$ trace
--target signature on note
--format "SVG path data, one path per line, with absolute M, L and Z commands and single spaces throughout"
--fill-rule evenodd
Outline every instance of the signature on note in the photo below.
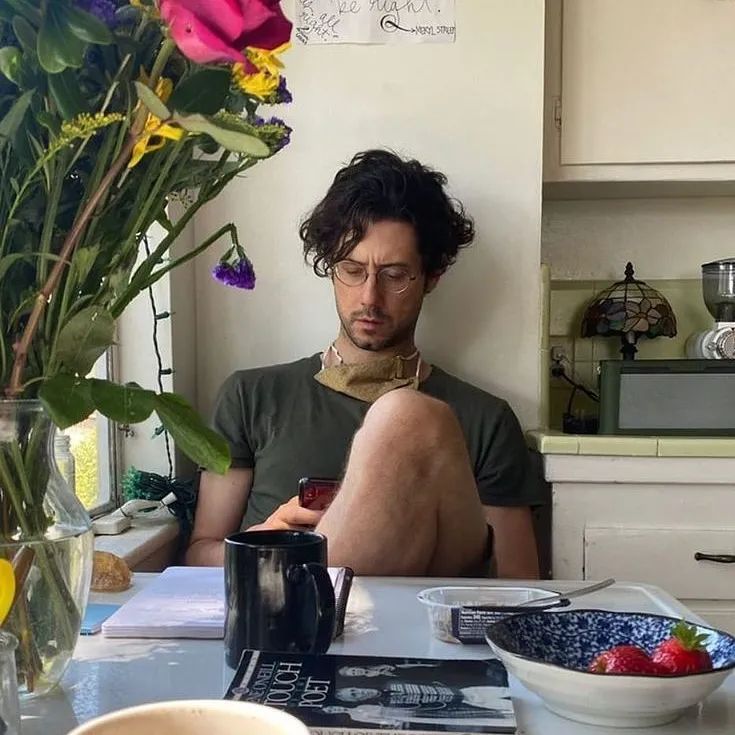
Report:
M 420 38 L 437 41 L 454 40 L 454 0 L 298 0 L 298 10 L 294 34 L 296 39 L 303 44 L 352 42 L 379 43 L 391 35 L 395 40 L 404 35 L 414 43 Z

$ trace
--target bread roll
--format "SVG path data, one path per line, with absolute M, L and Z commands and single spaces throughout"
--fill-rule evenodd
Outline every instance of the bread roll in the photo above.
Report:
M 98 592 L 119 592 L 130 588 L 132 574 L 125 560 L 111 553 L 102 551 L 95 551 L 92 576 L 91 590 Z

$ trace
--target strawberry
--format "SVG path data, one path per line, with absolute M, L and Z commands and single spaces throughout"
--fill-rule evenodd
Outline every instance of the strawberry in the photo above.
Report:
M 647 652 L 635 645 L 619 645 L 601 653 L 589 664 L 588 671 L 595 673 L 636 674 L 644 674 L 661 675 L 667 673 L 663 667 L 652 661 Z
M 652 660 L 664 667 L 671 674 L 681 674 L 694 673 L 711 670 L 712 666 L 711 657 L 703 646 L 709 635 L 697 633 L 697 628 L 682 620 L 673 625 L 671 631 L 671 637 L 663 641 L 657 646 L 652 655 Z

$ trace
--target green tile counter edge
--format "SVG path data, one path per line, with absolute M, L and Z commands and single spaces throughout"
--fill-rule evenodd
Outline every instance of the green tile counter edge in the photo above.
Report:
M 532 430 L 525 433 L 528 446 L 543 454 L 615 456 L 698 457 L 703 458 L 735 458 L 735 438 L 715 437 L 675 437 L 572 435 L 550 430 Z

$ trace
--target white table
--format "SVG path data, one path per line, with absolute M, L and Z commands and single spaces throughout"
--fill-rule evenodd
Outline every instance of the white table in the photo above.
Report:
M 222 640 L 107 639 L 100 634 L 81 638 L 58 693 L 24 705 L 22 735 L 66 735 L 75 725 L 103 713 L 136 704 L 171 699 L 200 698 L 221 698 L 230 673 L 225 667 Z M 443 658 L 488 658 L 490 649 L 483 645 L 469 646 L 444 643 L 432 638 L 426 613 L 415 597 L 417 590 L 439 584 L 466 584 L 470 581 L 367 577 L 356 579 L 351 595 L 344 638 L 333 645 L 329 652 Z M 650 730 L 618 730 L 581 725 L 556 716 L 545 709 L 539 699 L 511 679 L 511 690 L 516 710 L 519 735 L 729 735 L 735 734 L 735 673 L 713 696 L 675 723 Z M 685 607 L 657 588 L 644 585 L 617 585 L 577 601 L 575 606 L 662 613 L 695 618 Z M 95 601 L 122 602 L 148 582 L 153 575 L 136 575 L 134 589 L 120 595 L 95 595 Z M 538 585 L 560 590 L 571 589 L 581 583 L 555 581 Z

